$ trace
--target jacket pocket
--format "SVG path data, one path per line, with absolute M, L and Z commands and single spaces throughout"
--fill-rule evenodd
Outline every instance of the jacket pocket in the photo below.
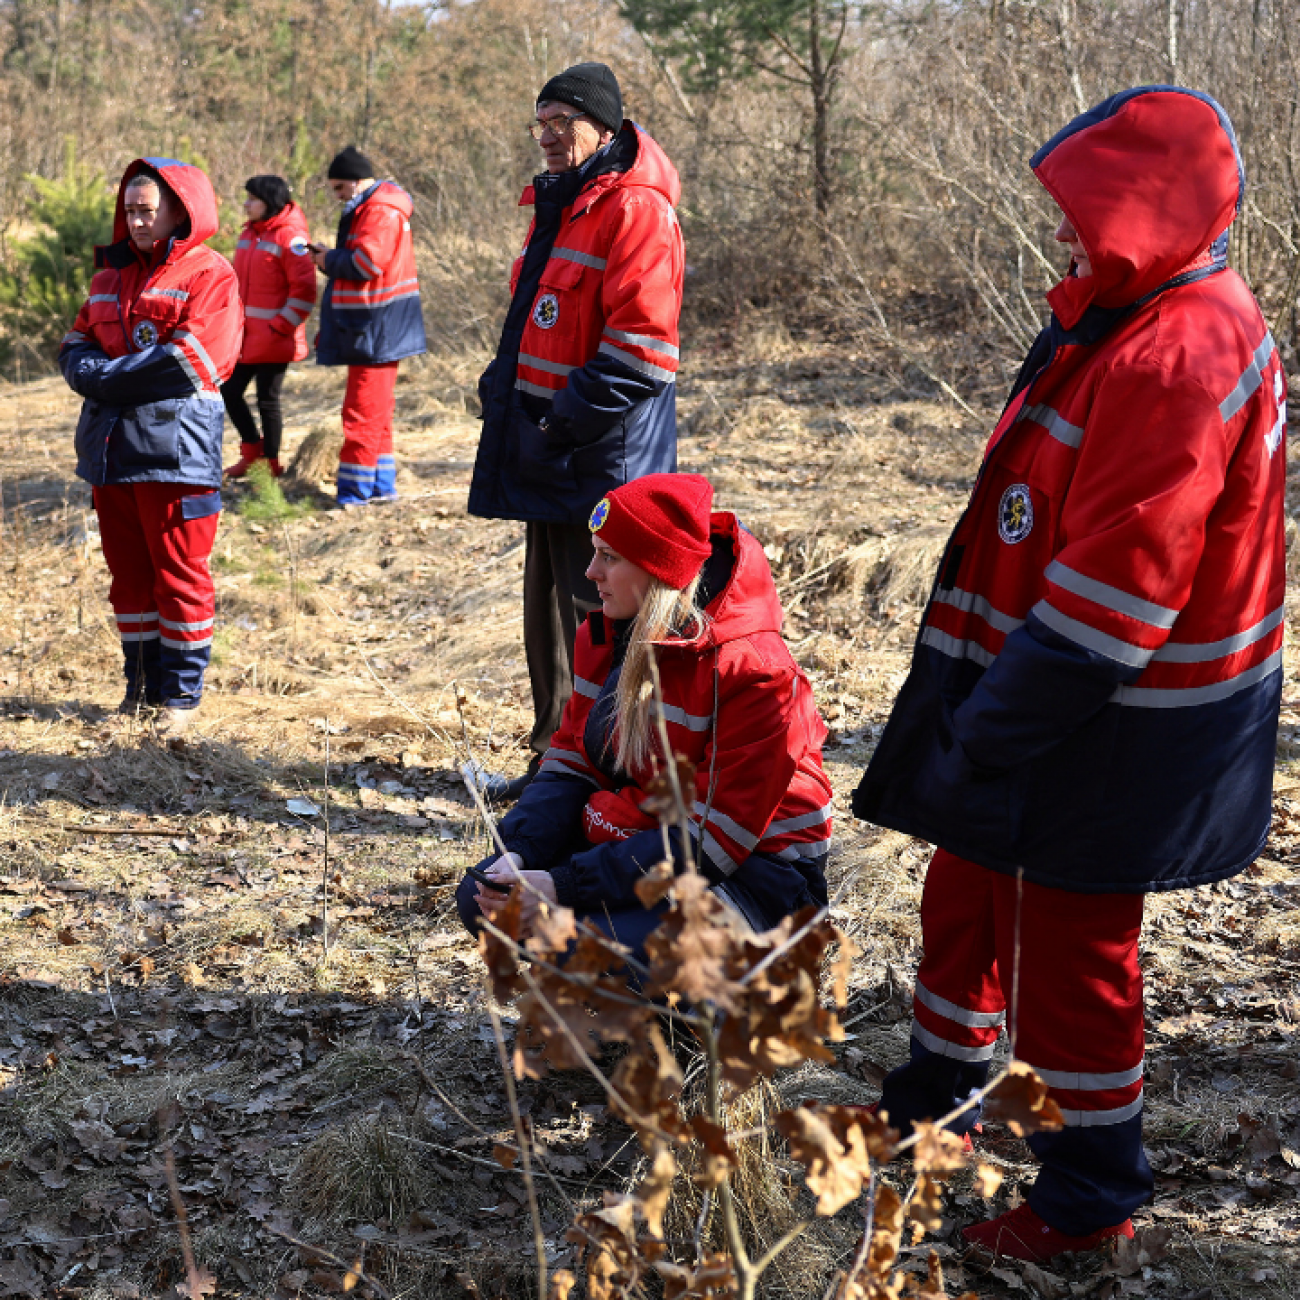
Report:
M 83 403 L 75 434 L 75 446 L 78 473 L 93 484 L 105 483 L 109 441 L 118 423 L 121 413 L 118 408 L 105 405 L 88 398 Z
M 625 421 L 621 418 L 616 424 L 593 442 L 576 448 L 572 456 L 572 468 L 578 479 L 610 481 L 618 485 L 626 481 L 626 440 Z
M 142 405 L 124 410 L 115 431 L 110 449 L 110 459 L 114 473 L 130 473 L 139 471 L 179 469 L 179 432 L 178 425 L 179 403 L 174 400 Z
M 557 488 L 572 488 L 576 485 L 572 464 L 573 454 L 571 448 L 558 442 L 544 432 L 517 407 L 511 414 L 511 427 L 517 467 L 520 478 L 527 482 Z
M 222 498 L 220 490 L 214 490 L 209 492 L 183 496 L 180 502 L 182 518 L 186 521 L 190 521 L 208 517 L 220 513 L 222 506 Z

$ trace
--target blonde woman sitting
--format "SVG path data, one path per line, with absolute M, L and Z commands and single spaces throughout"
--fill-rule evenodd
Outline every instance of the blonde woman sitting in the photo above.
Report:
M 831 789 L 820 760 L 825 731 L 810 686 L 781 636 L 782 612 L 764 550 L 730 512 L 711 513 L 712 486 L 699 475 L 657 474 L 635 480 L 602 498 L 589 519 L 595 555 L 586 575 L 596 583 L 603 606 L 580 627 L 576 643 L 574 692 L 537 776 L 499 827 L 508 854 L 490 857 L 477 870 L 501 886 L 493 889 L 467 874 L 456 892 L 460 915 L 473 933 L 481 915 L 495 916 L 519 873 L 531 884 L 523 903 L 526 930 L 543 898 L 571 908 L 639 955 L 663 908 L 644 909 L 633 890 L 640 875 L 664 859 L 664 839 L 656 818 L 642 810 L 647 785 L 665 761 L 651 688 L 651 653 L 658 665 L 669 746 L 696 765 L 688 845 L 674 826 L 669 834 L 678 871 L 689 853 L 722 897 L 755 929 L 767 929 L 804 905 L 826 903 L 825 859 L 831 833 Z

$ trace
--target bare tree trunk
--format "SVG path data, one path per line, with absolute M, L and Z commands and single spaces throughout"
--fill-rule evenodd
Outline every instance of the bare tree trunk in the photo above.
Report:
M 815 203 L 819 219 L 824 223 L 829 211 L 831 195 L 831 183 L 829 169 L 829 79 L 824 61 L 821 26 L 821 0 L 809 0 L 809 65 L 813 110 L 813 182 Z
M 1167 54 L 1171 84 L 1179 84 L 1179 29 L 1178 0 L 1166 0 Z

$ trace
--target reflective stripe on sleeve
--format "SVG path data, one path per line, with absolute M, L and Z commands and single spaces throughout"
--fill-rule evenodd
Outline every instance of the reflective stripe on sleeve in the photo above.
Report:
M 706 732 L 713 722 L 713 715 L 692 715 L 677 706 L 666 704 L 660 704 L 659 711 L 665 721 L 674 723 L 683 727 L 692 732 Z
M 667 382 L 675 382 L 676 372 L 653 364 L 602 339 L 598 349 L 599 353 L 610 356 L 621 361 L 625 364 L 649 377 Z
M 209 355 L 198 338 L 188 331 L 181 331 L 173 334 L 173 342 L 184 342 L 189 344 L 206 368 L 214 385 L 219 385 L 218 372 Z
M 553 399 L 560 389 L 549 388 L 517 376 L 515 383 L 516 389 L 545 399 Z
M 119 303 L 119 295 L 115 293 L 113 294 L 105 294 L 102 293 L 89 295 L 87 302 L 91 304 L 108 303 L 115 304 Z
M 704 817 L 707 810 L 707 821 L 715 825 L 737 843 L 752 852 L 759 842 L 759 837 L 753 834 L 728 815 L 697 801 L 693 809 L 697 817 Z
M 586 266 L 596 269 L 603 269 L 607 264 L 606 259 L 574 249 L 556 247 L 551 250 L 551 258 L 571 261 Z
M 520 364 L 549 373 L 567 376 L 576 366 L 554 362 L 520 352 L 517 357 Z
M 1262 639 L 1283 623 L 1286 607 L 1279 607 L 1254 626 L 1242 632 L 1215 642 L 1203 643 L 1186 643 L 1168 642 L 1155 653 L 1153 660 L 1161 662 L 1192 663 L 1207 662 L 1239 652 Z
M 1033 421 L 1043 426 L 1050 436 L 1063 444 L 1075 449 L 1080 445 L 1084 431 L 1083 427 L 1071 423 L 1048 405 L 1037 405 L 1022 410 L 1019 419 Z
M 179 301 L 187 301 L 190 296 L 188 291 L 177 289 L 149 289 L 141 296 L 150 297 L 162 297 Z
M 1098 630 L 1089 625 L 1060 613 L 1045 599 L 1033 607 L 1033 614 L 1045 625 L 1074 643 L 1126 666 L 1144 668 L 1153 656 L 1154 651 L 1136 646 Z
M 276 257 L 281 257 L 283 254 L 283 249 L 279 244 L 273 241 L 259 240 L 255 246 L 255 251 L 267 253 Z
M 1252 359 L 1230 394 L 1224 399 L 1219 408 L 1221 418 L 1226 422 L 1241 410 L 1262 382 L 1262 372 L 1276 347 L 1271 331 L 1266 333 L 1265 337 L 1253 355 Z
M 172 342 L 164 346 L 165 352 L 177 359 L 196 390 L 202 392 L 203 382 L 186 353 L 176 343 Z
M 1163 630 L 1171 629 L 1178 616 L 1178 611 L 1154 603 L 1079 573 L 1055 559 L 1047 566 L 1044 577 L 1061 588 L 1112 611 Z
M 361 247 L 351 251 L 354 262 L 368 280 L 381 276 L 381 271 Z
M 310 313 L 314 304 L 311 302 L 294 298 L 289 298 L 286 303 L 287 308 L 288 306 L 305 313 Z
M 605 337 L 615 341 L 626 343 L 663 354 L 677 360 L 680 356 L 679 348 L 665 341 L 650 336 L 607 328 L 603 332 Z
M 579 676 L 575 675 L 574 680 L 574 691 L 577 693 L 589 698 L 594 699 L 598 697 L 600 692 L 600 686 Z
M 995 654 L 974 641 L 957 638 L 932 627 L 926 627 L 921 637 L 921 643 L 935 649 L 944 654 L 957 659 L 968 659 L 986 668 L 997 658 Z
M 270 320 L 275 318 L 282 313 L 277 309 L 267 308 L 245 307 L 245 314 L 247 318 L 261 320 Z
M 765 834 L 769 837 L 792 832 L 823 824 L 831 819 L 833 812 L 833 805 L 827 804 L 817 809 L 798 816 L 769 824 Z
M 938 591 L 933 598 L 936 603 L 943 604 L 974 615 L 982 619 L 998 631 L 1009 633 L 1023 625 L 1024 620 L 1012 617 L 995 608 L 982 596 L 956 588 Z
M 1162 688 L 1127 686 L 1120 686 L 1111 697 L 1110 702 L 1129 707 L 1154 708 L 1171 708 L 1192 707 L 1225 699 L 1264 680 L 1282 667 L 1283 651 L 1279 649 L 1259 664 L 1222 681 L 1201 686 L 1181 688 Z

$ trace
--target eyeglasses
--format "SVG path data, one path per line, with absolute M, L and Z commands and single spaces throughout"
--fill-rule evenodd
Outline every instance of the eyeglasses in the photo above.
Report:
M 543 135 L 548 131 L 558 139 L 571 133 L 573 123 L 587 117 L 585 113 L 570 115 L 556 115 L 548 119 L 536 119 L 528 125 L 527 130 L 536 141 L 540 141 Z

